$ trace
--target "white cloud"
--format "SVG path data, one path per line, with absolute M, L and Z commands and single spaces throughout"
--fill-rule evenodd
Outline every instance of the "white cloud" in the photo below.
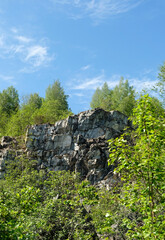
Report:
M 97 19 L 103 19 L 109 16 L 112 16 L 127 12 L 136 7 L 144 1 L 145 0 L 59 0 L 50 0 L 56 4 L 60 5 L 67 5 L 71 7 L 70 14 L 71 14 L 73 18 L 82 18 L 88 16 L 96 20 Z M 78 11 L 74 12 L 75 8 Z
M 15 38 L 20 42 L 24 43 L 28 43 L 32 41 L 33 40 L 24 36 L 16 36 Z
M 146 90 L 147 92 L 152 94 L 152 89 L 154 85 L 158 82 L 154 79 L 157 79 L 150 73 L 154 72 L 150 70 L 141 71 L 137 76 L 131 76 L 127 74 L 115 74 L 107 76 L 107 75 L 103 69 L 101 70 L 100 74 L 96 74 L 92 76 L 90 72 L 84 72 L 81 67 L 81 69 L 79 69 L 79 73 L 76 73 L 76 76 L 71 79 L 68 83 L 68 88 L 70 92 L 71 92 L 70 97 L 76 96 L 78 100 L 74 103 L 77 104 L 81 104 L 83 109 L 85 110 L 85 108 L 89 109 L 90 108 L 89 104 L 95 91 L 98 87 L 101 88 L 106 81 L 110 89 L 114 89 L 115 86 L 119 84 L 122 75 L 124 78 L 124 80 L 128 79 L 130 86 L 133 86 L 136 92 L 140 94 L 142 90 Z M 93 70 L 93 65 L 92 68 Z
M 75 94 L 71 94 L 76 96 L 79 97 L 84 97 L 84 94 L 82 93 L 73 93 Z
M 9 76 L 0 74 L 0 80 L 7 82 L 7 83 L 15 85 L 16 83 L 13 79 L 15 78 L 13 76 Z
M 83 94 L 88 97 L 86 94 L 87 91 L 91 91 L 90 92 L 95 90 L 99 87 L 100 89 L 106 81 L 110 89 L 112 89 L 117 85 L 118 85 L 122 75 L 126 81 L 127 78 L 131 87 L 132 86 L 135 88 L 136 92 L 140 92 L 143 90 L 145 90 L 150 91 L 155 84 L 156 84 L 157 80 L 149 75 L 150 73 L 150 71 L 148 71 L 148 77 L 147 75 L 142 77 L 130 77 L 132 76 L 126 77 L 122 74 L 123 75 L 117 74 L 113 74 L 113 75 L 109 77 L 105 76 L 104 71 L 103 72 L 103 73 L 97 76 L 91 77 L 84 77 L 84 80 L 80 73 L 78 77 L 74 78 L 72 82 L 72 85 L 71 89 L 76 90 L 81 90 L 81 92 L 76 94 L 78 97 L 78 94 Z
M 52 59 L 48 57 L 48 53 L 47 48 L 39 45 L 35 45 L 37 46 L 32 46 L 27 49 L 27 54 L 25 60 L 25 61 L 29 62 L 33 64 L 33 66 L 38 67 L 44 63 L 45 63 Z
M 148 77 L 144 77 L 140 79 L 138 78 L 130 78 L 129 81 L 130 85 L 134 86 L 134 88 L 135 88 L 137 92 L 139 92 L 143 90 L 150 90 L 157 82 L 157 80 L 154 80 Z
M 87 71 L 86 70 L 90 69 L 91 66 L 89 65 L 88 65 L 81 67 L 82 72 L 83 71 Z
M 11 32 L 16 33 L 20 32 L 19 31 L 17 28 L 13 27 L 12 29 L 11 27 Z
M 79 90 L 83 90 L 87 89 L 87 90 L 91 89 L 95 90 L 96 88 L 101 86 L 104 82 L 104 77 L 105 76 L 101 75 L 93 78 L 87 78 L 83 80 L 78 84 L 78 82 L 74 87 L 73 85 L 72 89 Z M 77 82 L 76 80 L 75 78 L 75 82 Z
M 9 48 L 9 50 L 10 54 L 14 55 L 19 53 L 23 53 L 25 50 L 25 49 L 24 45 L 11 45 Z
M 0 57 L 3 58 L 10 58 L 8 59 L 14 58 L 20 61 L 20 63 L 24 64 L 23 70 L 24 69 L 26 69 L 25 73 L 37 71 L 39 67 L 43 66 L 43 67 L 47 66 L 48 62 L 52 61 L 54 58 L 53 56 L 49 54 L 49 50 L 46 41 L 42 39 L 39 40 L 30 38 L 24 35 L 18 35 L 19 31 L 15 28 L 13 28 L 10 33 L 6 33 L 6 34 L 0 36 L 0 50 L 1 48 Z
M 3 36 L 0 36 L 0 48 L 2 48 L 4 44 Z

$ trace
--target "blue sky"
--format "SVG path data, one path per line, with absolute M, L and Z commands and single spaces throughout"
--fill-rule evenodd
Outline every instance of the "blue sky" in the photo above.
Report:
M 163 0 L 4 0 L 0 2 L 0 91 L 12 85 L 18 90 L 20 97 L 35 92 L 44 98 L 46 88 L 56 80 L 59 79 L 64 90 L 69 96 L 68 100 L 70 108 L 75 113 L 89 109 L 92 96 L 96 88 L 101 87 L 106 80 L 111 89 L 119 82 L 121 75 L 126 79 L 139 91 L 143 88 L 152 86 L 156 82 L 159 68 L 165 60 L 165 1 Z

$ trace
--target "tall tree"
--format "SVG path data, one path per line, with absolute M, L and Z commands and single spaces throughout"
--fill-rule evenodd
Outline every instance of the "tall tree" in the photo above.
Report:
M 93 109 L 98 107 L 103 108 L 103 109 L 108 111 L 112 110 L 116 110 L 120 111 L 128 116 L 130 116 L 134 107 L 136 102 L 135 99 L 135 91 L 131 85 L 130 87 L 128 80 L 124 81 L 124 80 L 122 77 L 118 85 L 112 90 L 111 91 L 108 87 L 108 84 L 105 82 L 102 88 L 97 88 L 94 94 L 93 95 L 92 100 L 90 104 L 91 108 Z
M 39 94 L 37 93 L 33 93 L 35 94 L 31 94 L 23 97 L 23 102 L 22 107 L 27 106 L 25 105 L 29 105 L 31 106 L 35 109 L 39 109 L 42 105 L 43 98 L 39 96 Z
M 111 110 L 111 101 L 112 89 L 111 91 L 108 87 L 108 83 L 107 85 L 106 81 L 103 85 L 101 91 L 102 89 L 102 95 L 101 93 L 102 99 L 101 107 L 106 110 L 108 111 Z
M 122 136 L 114 140 L 110 140 L 110 164 L 114 164 L 118 167 L 114 170 L 121 175 L 121 179 L 123 182 L 120 193 L 118 196 L 118 201 L 122 206 L 130 211 L 129 216 L 125 216 L 122 220 L 123 226 L 126 225 L 128 239 L 152 239 L 150 240 L 158 239 L 162 240 L 165 239 L 165 218 L 164 214 L 165 190 L 164 186 L 165 178 L 164 172 L 165 170 L 165 153 L 164 149 L 165 145 L 165 129 L 164 114 L 157 113 L 157 108 L 152 98 L 151 98 L 146 95 L 141 97 L 138 102 L 137 106 L 134 110 L 133 121 L 135 127 L 135 131 L 131 133 L 127 132 Z M 133 221 L 133 215 L 137 216 Z
M 108 88 L 108 84 L 105 82 L 100 90 L 100 88 L 97 88 L 95 92 L 92 97 L 92 100 L 90 104 L 91 108 L 94 109 L 100 107 L 98 108 L 103 108 L 103 109 L 108 111 L 111 110 L 111 103 L 110 99 L 111 95 L 111 90 Z
M 124 81 L 124 80 L 123 76 L 120 80 L 119 84 L 113 89 L 112 94 L 111 100 L 112 102 L 112 106 L 113 110 L 117 110 L 123 112 L 121 113 L 128 115 L 126 116 L 130 116 L 132 113 L 132 111 L 135 106 L 136 101 L 135 100 L 135 91 L 131 85 L 130 87 L 128 80 Z
M 10 87 L 9 87 L 5 90 L 2 91 L 2 93 L 0 93 L 0 110 L 4 113 L 5 113 L 10 116 L 13 112 L 17 112 L 17 111 L 19 108 L 19 98 L 17 90 L 12 86 Z
M 158 76 L 159 82 L 157 84 L 157 88 L 159 89 L 157 89 L 160 96 L 162 100 L 163 105 L 165 108 L 165 61 L 164 64 L 160 67 L 160 71 Z
M 97 108 L 101 106 L 101 102 L 102 98 L 101 97 L 101 93 L 102 93 L 100 88 L 98 87 L 94 93 L 92 97 L 92 100 L 90 104 L 91 108 L 93 109 Z
M 46 101 L 53 101 L 51 100 L 59 101 L 60 105 L 61 105 L 61 109 L 66 110 L 68 110 L 68 101 L 67 103 L 68 94 L 67 96 L 64 92 L 64 89 L 62 88 L 59 80 L 55 81 L 51 86 L 50 84 L 46 90 L 45 102 Z

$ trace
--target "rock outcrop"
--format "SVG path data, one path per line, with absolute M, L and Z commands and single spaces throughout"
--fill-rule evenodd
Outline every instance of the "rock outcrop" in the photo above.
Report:
M 23 153 L 23 151 L 22 149 L 18 149 L 18 143 L 15 138 L 13 138 L 8 136 L 4 136 L 1 138 L 0 147 L 0 179 L 3 178 L 5 172 L 6 166 L 8 163 L 8 162 L 13 160 L 14 162 L 14 159 Z
M 130 127 L 130 123 L 125 115 L 117 111 L 108 112 L 101 109 L 96 109 L 83 112 L 77 115 L 70 116 L 65 120 L 58 121 L 54 125 L 46 124 L 30 126 L 27 131 L 26 140 L 26 153 L 29 159 L 37 160 L 37 169 L 54 170 L 54 171 L 61 170 L 69 170 L 79 172 L 83 180 L 86 178 L 93 184 L 101 182 L 106 184 L 112 178 L 113 170 L 111 166 L 108 166 L 107 161 L 109 156 L 107 140 L 118 136 L 122 134 L 125 127 Z M 0 149 L 0 170 L 2 175 L 5 168 L 5 162 L 8 158 L 9 146 L 4 147 L 3 142 L 1 142 Z

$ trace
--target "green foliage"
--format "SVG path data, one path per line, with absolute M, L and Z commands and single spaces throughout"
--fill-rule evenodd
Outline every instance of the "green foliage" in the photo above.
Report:
M 165 190 L 164 185 L 165 181 L 165 177 L 164 173 L 165 169 L 165 153 L 164 149 L 165 145 L 165 130 L 164 113 L 159 115 L 152 99 L 146 95 L 141 97 L 139 101 L 136 109 L 134 109 L 133 122 L 136 129 L 133 133 L 125 133 L 122 137 L 109 141 L 110 149 L 110 157 L 109 164 L 117 165 L 115 172 L 121 175 L 123 183 L 118 197 L 118 201 L 120 205 L 130 211 L 130 217 L 135 213 L 140 215 L 142 217 L 133 220 L 129 217 L 122 218 L 122 223 L 126 225 L 127 231 L 126 236 L 127 234 L 128 239 L 165 239 L 165 219 L 164 215 L 165 199 Z
M 132 86 L 129 86 L 128 80 L 127 79 L 124 83 L 124 79 L 122 77 L 118 85 L 113 89 L 112 94 L 111 100 L 112 104 L 112 106 L 113 110 L 117 110 L 128 116 L 130 116 L 132 115 L 132 111 L 135 106 L 136 103 L 135 98 L 135 92 Z
M 88 204 L 92 205 L 97 203 L 97 194 L 96 189 L 87 182 L 80 182 L 79 178 L 73 173 L 62 171 L 45 173 L 45 172 L 33 170 L 32 167 L 35 163 L 25 159 L 18 159 L 15 161 L 8 165 L 8 173 L 3 180 L 0 181 L 0 239 L 8 240 L 13 239 L 53 239 L 58 240 L 71 239 L 75 240 L 79 239 L 83 240 L 98 239 L 91 221 L 89 213 L 85 210 L 84 205 Z
M 104 109 L 105 110 L 109 111 L 112 110 L 117 110 L 127 115 L 127 116 L 131 116 L 132 115 L 132 111 L 135 106 L 136 103 L 135 98 L 135 92 L 132 86 L 129 86 L 128 80 L 124 81 L 124 80 L 122 77 L 118 85 L 112 90 L 109 89 L 107 83 L 104 83 L 104 84 L 102 88 L 103 89 L 97 88 L 92 98 L 90 105 L 92 109 L 99 107 Z
M 97 108 L 103 108 L 103 109 L 108 111 L 111 110 L 111 98 L 110 100 L 111 94 L 111 89 L 110 91 L 106 82 L 105 82 L 102 88 L 97 88 L 94 94 L 93 95 L 92 100 L 90 104 L 90 105 L 92 109 Z
M 6 113 L 9 117 L 13 112 L 16 112 L 18 110 L 19 106 L 19 98 L 17 90 L 12 86 L 10 87 L 9 87 L 1 93 L 0 94 L 0 110 L 2 113 Z
M 9 120 L 9 118 L 7 114 L 1 111 L 0 112 L 0 137 L 1 137 L 7 134 L 6 133 L 7 124 Z
M 9 87 L 5 90 L 3 90 L 0 94 L 0 137 L 4 135 L 6 135 L 7 125 L 9 121 L 11 116 L 17 112 L 19 108 L 19 98 L 17 90 L 12 86 L 10 87 Z
M 58 101 L 61 105 L 61 109 L 66 110 L 68 110 L 68 105 L 67 100 L 68 96 L 66 95 L 65 94 L 63 88 L 62 88 L 60 82 L 58 80 L 56 81 L 51 85 L 50 84 L 46 90 L 45 101 Z
M 127 230 L 127 226 L 123 221 L 123 219 L 128 217 L 132 220 L 134 220 L 137 218 L 137 214 L 130 214 L 130 210 L 120 203 L 120 199 L 122 196 L 118 194 L 119 192 L 119 188 L 121 187 L 121 183 L 120 185 L 116 183 L 116 187 L 113 186 L 113 188 L 108 190 L 104 188 L 100 189 L 98 193 L 99 199 L 98 204 L 94 205 L 91 209 L 91 213 L 94 225 L 97 230 L 98 233 L 102 235 L 102 239 L 103 239 L 107 240 L 112 238 L 117 239 L 126 239 L 125 235 L 128 229 Z M 113 182 L 114 184 L 114 180 L 115 176 L 113 176 Z
M 159 94 L 162 100 L 163 105 L 165 108 L 165 61 L 164 64 L 160 67 L 160 71 L 158 77 L 159 80 L 156 87 L 157 87 L 157 91 Z
M 33 94 L 31 94 L 29 95 L 24 97 L 24 100 L 22 106 L 23 107 L 27 105 L 29 105 L 35 109 L 33 110 L 38 109 L 42 106 L 42 103 L 43 99 L 36 93 Z
M 12 113 L 9 118 L 7 114 L 5 111 L 2 112 L 0 120 L 1 125 L 0 128 L 0 136 L 6 135 L 15 136 L 23 135 L 26 131 L 26 129 L 28 125 L 37 124 L 50 123 L 54 124 L 57 121 L 65 118 L 72 114 L 68 107 L 67 99 L 67 95 L 64 94 L 64 90 L 63 89 L 60 85 L 60 81 L 55 81 L 53 85 L 48 87 L 46 91 L 46 98 L 45 100 L 40 97 L 37 93 L 31 94 L 30 95 L 25 97 L 23 103 L 21 107 L 18 111 L 12 112 Z
M 99 108 L 101 106 L 102 102 L 102 97 L 101 99 L 102 92 L 100 88 L 97 88 L 95 92 L 92 97 L 92 102 L 91 100 L 90 106 L 92 109 Z
M 44 101 L 41 108 L 34 113 L 32 117 L 34 123 L 48 123 L 48 122 L 53 124 L 57 121 L 65 118 L 72 114 L 71 111 L 70 111 L 66 109 L 62 107 L 64 107 L 59 100 L 46 100 L 48 101 Z

